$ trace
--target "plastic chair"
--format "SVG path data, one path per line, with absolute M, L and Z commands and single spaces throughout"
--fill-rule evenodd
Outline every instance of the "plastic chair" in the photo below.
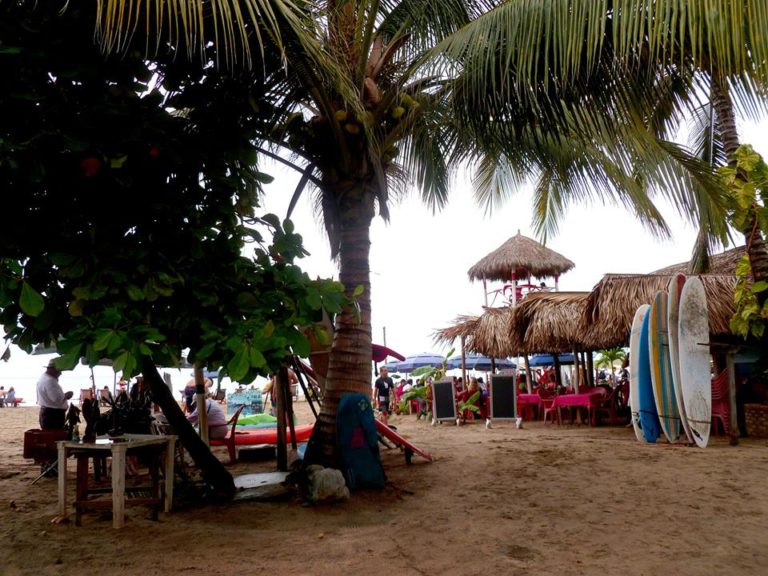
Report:
M 555 421 L 555 410 L 554 406 L 555 396 L 553 392 L 540 387 L 536 390 L 540 398 L 539 408 L 544 422 L 546 424 L 549 413 L 552 415 L 551 420 L 553 424 Z
M 730 434 L 730 408 L 727 371 L 725 369 L 711 381 L 712 428 L 713 433 L 717 433 L 717 420 L 719 420 L 724 434 Z
M 601 398 L 596 398 L 595 404 L 592 408 L 592 413 L 593 425 L 596 425 L 599 421 L 600 415 L 605 415 L 609 418 L 610 424 L 615 424 L 617 420 L 618 398 L 619 388 L 617 387 L 608 392 Z
M 239 417 L 245 405 L 240 405 L 226 424 L 230 427 L 225 437 L 221 438 L 213 438 L 209 439 L 210 446 L 227 446 L 231 465 L 237 461 L 236 444 L 236 428 Z

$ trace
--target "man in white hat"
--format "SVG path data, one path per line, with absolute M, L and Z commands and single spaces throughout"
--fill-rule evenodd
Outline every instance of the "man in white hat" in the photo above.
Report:
M 38 381 L 36 386 L 37 396 L 37 402 L 40 408 L 39 415 L 39 421 L 41 429 L 64 429 L 66 411 L 68 407 L 68 400 L 73 396 L 72 392 L 64 393 L 62 388 L 58 381 L 61 372 L 55 364 L 55 360 L 52 359 L 48 364 L 44 373 Z

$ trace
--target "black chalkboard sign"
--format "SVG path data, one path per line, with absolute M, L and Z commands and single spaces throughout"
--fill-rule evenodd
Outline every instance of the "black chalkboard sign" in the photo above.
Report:
M 455 388 L 451 379 L 446 381 L 440 381 L 433 383 L 433 419 L 437 421 L 446 420 L 456 420 Z
M 516 419 L 517 415 L 515 378 L 512 376 L 502 376 L 492 375 L 490 385 L 490 414 L 492 419 Z

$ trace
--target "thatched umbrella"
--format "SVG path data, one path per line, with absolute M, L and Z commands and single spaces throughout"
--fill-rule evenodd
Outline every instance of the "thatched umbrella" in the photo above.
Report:
M 636 310 L 640 305 L 652 303 L 657 291 L 666 289 L 673 274 L 651 274 L 647 275 L 607 274 L 603 278 L 590 293 L 585 306 L 585 321 L 589 328 L 583 338 L 586 346 L 596 349 L 627 345 L 633 317 Z M 707 297 L 710 333 L 717 336 L 731 335 L 729 321 L 734 312 L 733 295 L 737 277 L 730 275 L 707 274 L 699 276 L 704 285 Z
M 498 248 L 483 258 L 468 270 L 469 280 L 483 280 L 484 286 L 487 280 L 509 281 L 513 282 L 517 280 L 534 278 L 554 277 L 556 287 L 560 275 L 575 267 L 574 263 L 560 254 L 532 239 L 524 236 L 518 231 L 517 235 L 513 236 Z M 516 291 L 513 291 L 513 303 L 516 303 Z

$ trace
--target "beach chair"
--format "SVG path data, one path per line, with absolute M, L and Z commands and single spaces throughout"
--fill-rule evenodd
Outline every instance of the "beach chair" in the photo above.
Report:
M 67 440 L 67 430 L 63 429 L 57 430 L 51 430 L 31 429 L 24 432 L 23 457 L 26 459 L 31 459 L 41 466 L 40 474 L 30 484 L 35 484 L 38 480 L 44 476 L 49 477 L 58 474 L 58 451 L 57 442 Z
M 210 439 L 209 442 L 210 446 L 225 446 L 227 447 L 230 459 L 229 463 L 232 464 L 237 461 L 236 444 L 236 428 L 239 417 L 245 406 L 246 405 L 240 405 L 227 423 L 229 429 L 226 436 L 223 438 Z

